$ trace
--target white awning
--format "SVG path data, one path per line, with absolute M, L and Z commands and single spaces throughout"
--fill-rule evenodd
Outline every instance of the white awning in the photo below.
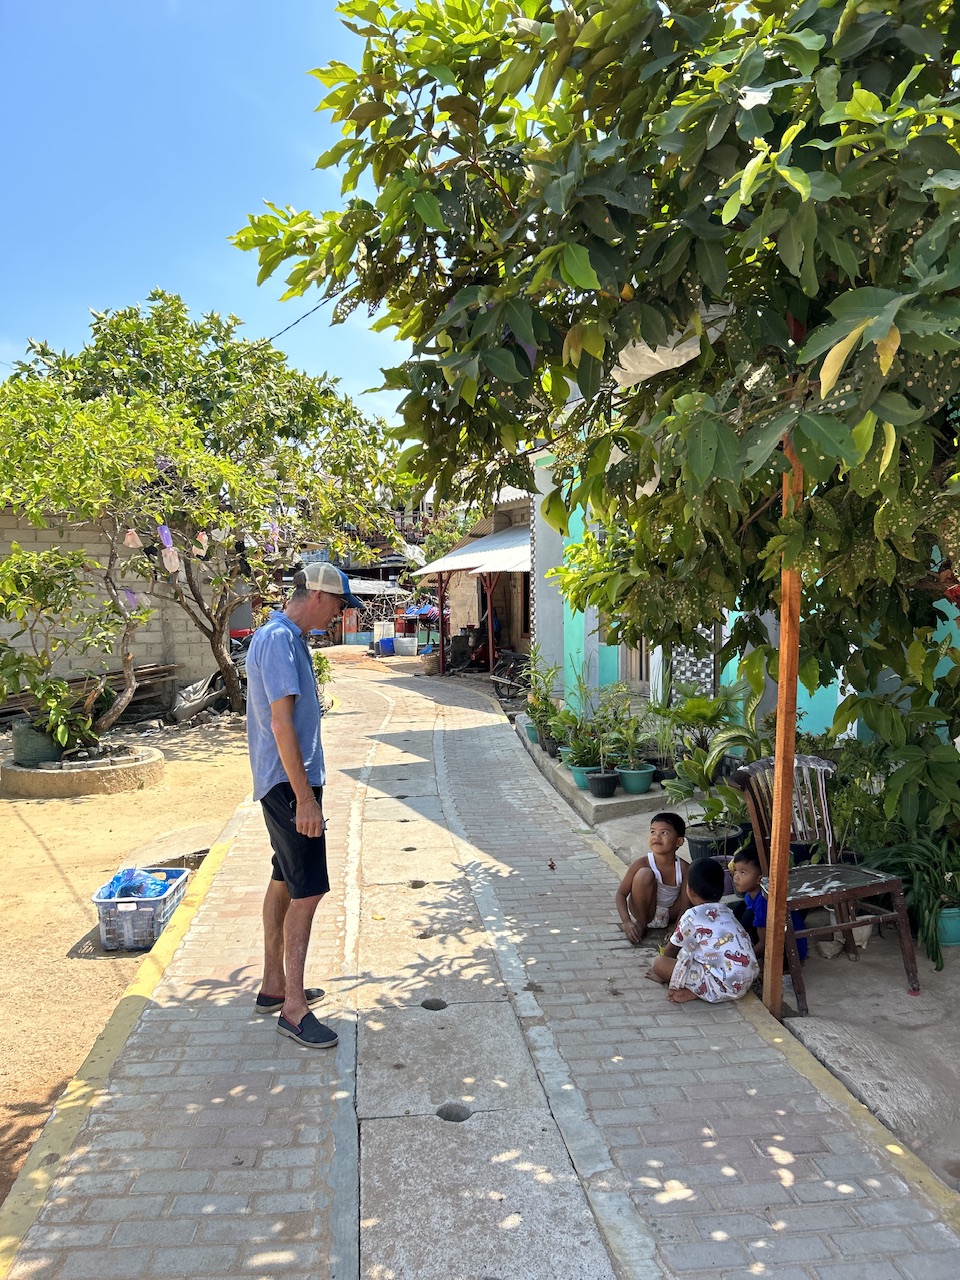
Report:
M 498 532 L 474 539 L 430 563 L 416 572 L 415 577 L 447 572 L 493 573 L 531 572 L 530 525 L 518 524 Z

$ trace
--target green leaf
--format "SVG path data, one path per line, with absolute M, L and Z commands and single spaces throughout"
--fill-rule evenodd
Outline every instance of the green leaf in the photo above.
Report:
M 432 78 L 445 87 L 459 88 L 459 82 L 449 67 L 442 64 L 434 64 L 426 64 L 424 69 Z
M 746 475 L 751 476 L 757 473 L 764 465 L 796 423 L 798 415 L 795 410 L 790 410 L 775 417 L 760 427 L 751 430 L 743 439 L 742 446 L 746 446 L 745 456 L 747 463 Z
M 856 463 L 858 453 L 849 428 L 842 421 L 828 414 L 801 413 L 798 424 L 804 431 L 808 437 L 827 457 L 841 460 L 849 464 Z
M 546 497 L 541 505 L 541 511 L 547 523 L 562 534 L 566 535 L 569 527 L 569 512 L 561 491 L 554 488 Z
M 438 200 L 432 193 L 418 192 L 413 197 L 413 206 L 421 220 L 426 226 L 439 231 L 446 231 L 447 227 L 444 222 Z
M 484 348 L 481 352 L 481 359 L 483 363 L 499 380 L 510 384 L 514 384 L 522 381 L 524 376 L 518 368 L 512 353 L 502 348 Z
M 583 349 L 577 371 L 577 384 L 585 399 L 590 400 L 597 394 L 600 389 L 602 379 L 603 367 L 600 361 Z
M 573 287 L 588 290 L 598 290 L 602 287 L 590 260 L 589 253 L 585 247 L 580 245 L 564 244 L 560 259 L 560 273 L 565 282 Z
M 725 249 L 721 243 L 699 239 L 696 243 L 695 255 L 698 270 L 710 290 L 716 298 L 722 297 L 727 278 L 727 261 Z
M 712 418 L 704 416 L 692 425 L 687 438 L 687 459 L 693 475 L 702 486 L 711 476 L 718 446 L 717 424 Z
M 785 182 L 799 193 L 802 200 L 808 200 L 811 195 L 811 183 L 809 177 L 804 171 L 793 166 L 782 166 L 776 165 L 776 171 Z
M 522 299 L 510 299 L 504 306 L 504 316 L 512 331 L 519 341 L 530 346 L 537 346 L 533 325 L 533 313 L 530 304 Z

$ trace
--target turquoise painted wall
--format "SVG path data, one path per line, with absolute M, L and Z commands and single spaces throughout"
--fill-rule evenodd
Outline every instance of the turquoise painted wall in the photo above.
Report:
M 564 601 L 563 616 L 564 621 L 563 656 L 564 698 L 574 702 L 575 677 L 583 670 L 585 655 L 589 652 L 591 657 L 587 676 L 592 687 L 602 687 L 619 681 L 619 647 L 596 643 L 596 637 L 588 635 L 585 615 L 573 609 L 568 602 Z M 582 513 L 578 511 L 571 516 L 568 533 L 564 541 L 564 546 L 580 543 L 584 528 Z

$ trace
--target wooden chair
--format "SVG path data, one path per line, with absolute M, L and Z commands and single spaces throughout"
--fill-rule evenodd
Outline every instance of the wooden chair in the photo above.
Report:
M 900 878 L 840 860 L 827 801 L 826 781 L 835 771 L 836 765 L 813 756 L 797 755 L 795 763 L 791 841 L 817 842 L 827 861 L 797 866 L 789 870 L 785 948 L 800 1016 L 808 1013 L 803 974 L 797 948 L 797 938 L 831 937 L 842 931 L 845 950 L 851 959 L 858 959 L 852 931 L 858 927 L 857 914 L 868 915 L 877 923 L 896 924 L 910 993 L 919 993 L 917 962 Z M 763 873 L 762 888 L 766 895 L 769 885 L 769 856 L 772 827 L 774 760 L 772 756 L 737 768 L 728 780 L 744 793 Z M 836 924 L 794 930 L 790 912 L 830 906 L 835 912 Z M 891 910 L 866 900 L 888 894 L 892 900 Z

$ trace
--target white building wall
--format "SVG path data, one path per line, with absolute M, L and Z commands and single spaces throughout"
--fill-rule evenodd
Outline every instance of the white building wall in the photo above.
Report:
M 545 578 L 546 571 L 563 563 L 563 536 L 546 522 L 541 512 L 541 499 L 552 487 L 552 475 L 549 468 L 538 468 L 536 473 L 539 495 L 533 500 L 532 525 L 531 623 L 533 639 L 539 647 L 547 665 L 564 662 L 564 615 L 565 603 L 555 580 Z

